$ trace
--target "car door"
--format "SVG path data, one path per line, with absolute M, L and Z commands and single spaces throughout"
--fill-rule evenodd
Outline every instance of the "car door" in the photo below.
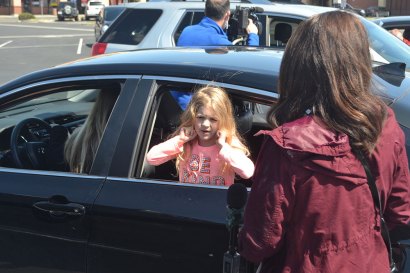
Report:
M 54 156 L 39 170 L 30 165 L 22 154 L 18 155 L 23 163 L 22 167 L 16 167 L 10 154 L 9 140 L 20 123 L 32 120 L 22 132 L 17 141 L 19 149 L 24 146 L 21 142 L 36 144 L 45 141 L 50 144 L 54 131 L 38 127 L 36 122 L 40 119 L 53 128 L 66 129 L 72 134 L 79 127 L 83 125 L 95 100 L 96 92 L 100 92 L 108 84 L 116 84 L 119 92 L 124 83 L 122 79 L 107 79 L 95 76 L 91 78 L 57 79 L 29 85 L 0 95 L 0 136 L 1 140 L 0 163 L 0 272 L 15 273 L 74 273 L 87 272 L 86 263 L 86 251 L 91 221 L 91 208 L 105 180 L 106 174 L 102 171 L 111 160 L 109 156 L 95 159 L 90 173 L 75 173 L 62 169 L 48 169 L 58 157 Z M 119 124 L 122 112 L 113 108 L 110 123 Z M 51 147 L 36 146 L 39 154 L 50 155 Z M 118 99 L 117 105 L 125 104 L 129 101 Z M 115 147 L 115 138 L 111 137 L 111 147 Z M 98 151 L 106 155 L 102 146 Z M 107 126 L 106 131 L 110 131 Z
M 173 162 L 169 162 L 153 170 L 144 160 L 148 147 L 167 137 L 169 133 L 176 128 L 181 110 L 168 92 L 173 90 L 192 92 L 198 83 L 175 82 L 171 79 L 164 80 L 146 79 L 141 82 L 124 125 L 110 170 L 110 174 L 94 205 L 95 222 L 90 237 L 88 267 L 90 273 L 121 272 L 222 272 L 222 257 L 228 248 L 229 233 L 226 227 L 227 205 L 227 186 L 218 186 L 178 183 L 178 179 L 173 168 Z

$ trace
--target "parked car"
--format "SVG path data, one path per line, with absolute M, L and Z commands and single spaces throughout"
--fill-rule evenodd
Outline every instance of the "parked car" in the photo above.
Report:
M 85 20 L 89 20 L 91 18 L 97 18 L 101 10 L 104 6 L 104 5 L 101 1 L 95 0 L 89 0 L 85 9 Z
M 73 19 L 76 21 L 80 20 L 79 19 L 78 14 L 79 16 L 79 12 L 77 8 L 76 3 L 72 2 L 60 2 L 58 6 L 57 15 L 58 20 L 61 21 L 65 20 L 66 18 Z
M 410 16 L 393 16 L 391 17 L 387 17 L 379 18 L 372 21 L 375 23 L 386 30 L 390 31 L 394 29 L 398 29 L 401 33 L 401 37 L 402 36 L 408 40 L 410 39 Z M 395 32 L 391 32 L 395 38 L 397 34 L 393 34 Z M 408 44 L 404 43 L 406 46 L 408 46 Z
M 373 20 L 373 22 L 387 30 L 390 30 L 395 28 L 400 29 L 402 30 L 406 28 L 410 28 L 410 16 L 393 16 L 389 17 L 379 18 Z
M 104 7 L 100 12 L 96 20 L 95 27 L 94 25 L 95 38 L 97 42 L 99 38 L 105 31 L 106 31 L 111 24 L 125 8 L 125 6 L 121 5 L 112 5 L 110 6 Z
M 372 6 L 367 8 L 366 7 L 365 12 L 367 17 L 386 17 L 390 16 L 390 12 L 386 7 Z
M 352 4 L 347 3 L 346 2 L 345 7 L 342 7 L 340 3 L 337 3 L 333 4 L 333 7 L 349 11 L 351 11 L 361 16 L 365 16 L 366 14 L 365 10 L 360 8 L 356 8 L 351 5 Z
M 126 4 L 126 9 L 92 47 L 92 55 L 144 48 L 174 47 L 182 31 L 186 26 L 198 23 L 203 18 L 205 4 L 201 2 L 158 2 L 132 3 Z M 315 14 L 335 10 L 335 8 L 308 5 L 275 3 L 267 4 L 248 4 L 231 2 L 232 14 L 238 5 L 242 8 L 259 7 L 265 11 L 256 15 L 264 30 L 260 36 L 260 46 L 264 47 L 285 48 L 288 37 L 281 32 L 278 26 L 289 25 L 294 30 L 300 22 Z M 410 48 L 401 42 L 386 31 L 360 15 L 360 19 L 366 28 L 369 35 L 372 59 L 385 63 L 401 61 L 406 63 L 408 72 L 410 69 Z
M 73 273 L 154 272 L 205 273 L 222 271 L 222 258 L 228 247 L 229 236 L 226 226 L 226 205 L 227 187 L 219 186 L 178 183 L 173 162 L 154 167 L 147 165 L 144 158 L 151 146 L 164 140 L 178 125 L 178 117 L 182 110 L 170 94 L 171 91 L 191 92 L 201 85 L 213 84 L 225 88 L 237 106 L 246 101 L 251 110 L 242 115 L 243 107 L 235 107 L 238 126 L 250 148 L 253 161 L 257 157 L 262 138 L 253 136 L 256 131 L 269 128 L 265 118 L 266 110 L 278 100 L 277 83 L 280 64 L 283 53 L 282 49 L 234 47 L 228 48 L 204 48 L 190 48 L 149 49 L 103 55 L 74 62 L 23 76 L 0 87 L 0 209 L 2 217 L 0 228 L 0 263 L 7 266 L 8 273 L 58 272 Z M 70 132 L 83 125 L 94 105 L 97 96 L 103 92 L 116 92 L 117 96 L 89 173 L 76 173 L 51 169 L 56 158 L 62 158 L 49 143 L 65 142 L 60 133 L 64 128 Z M 378 92 L 393 109 L 406 135 L 406 149 L 410 156 L 410 79 L 408 73 L 403 74 L 403 66 L 381 65 L 375 62 L 374 85 Z M 250 185 L 247 180 L 239 180 L 235 182 Z

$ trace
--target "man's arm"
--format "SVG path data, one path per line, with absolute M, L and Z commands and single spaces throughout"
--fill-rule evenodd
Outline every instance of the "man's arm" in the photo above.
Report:
M 248 34 L 247 44 L 251 46 L 259 46 L 259 42 L 258 29 L 256 25 L 254 24 L 253 20 L 249 19 L 249 23 L 246 29 L 246 30 Z

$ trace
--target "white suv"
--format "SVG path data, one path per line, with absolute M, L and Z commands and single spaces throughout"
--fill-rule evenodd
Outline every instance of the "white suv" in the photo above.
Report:
M 95 18 L 98 16 L 101 10 L 104 6 L 104 4 L 100 1 L 99 1 L 92 0 L 88 1 L 85 11 L 85 19 L 88 20 L 92 17 Z
M 186 26 L 198 23 L 204 16 L 205 2 L 177 2 L 170 2 L 125 3 L 126 8 L 122 13 L 93 46 L 92 51 L 93 55 L 144 48 L 175 47 L 180 34 Z M 263 30 L 260 35 L 260 46 L 284 48 L 288 39 L 300 22 L 316 14 L 337 9 L 335 8 L 296 4 L 271 3 L 265 4 L 235 3 L 231 0 L 231 13 L 233 14 L 238 6 L 245 8 L 259 7 L 256 14 Z M 406 63 L 407 71 L 410 71 L 410 48 L 385 30 L 363 17 L 358 16 L 367 30 L 371 46 L 370 50 L 374 61 L 378 61 L 383 63 L 400 62 Z M 350 41 L 340 41 L 345 44 Z

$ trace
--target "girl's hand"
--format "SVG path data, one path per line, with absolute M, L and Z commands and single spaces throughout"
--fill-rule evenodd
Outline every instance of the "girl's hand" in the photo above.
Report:
M 185 143 L 195 138 L 197 135 L 193 127 L 182 127 L 179 134 L 180 140 L 184 142 Z
M 218 131 L 217 134 L 218 138 L 217 141 L 217 145 L 221 146 L 219 147 L 222 148 L 222 147 L 226 142 L 226 133 L 223 131 Z

